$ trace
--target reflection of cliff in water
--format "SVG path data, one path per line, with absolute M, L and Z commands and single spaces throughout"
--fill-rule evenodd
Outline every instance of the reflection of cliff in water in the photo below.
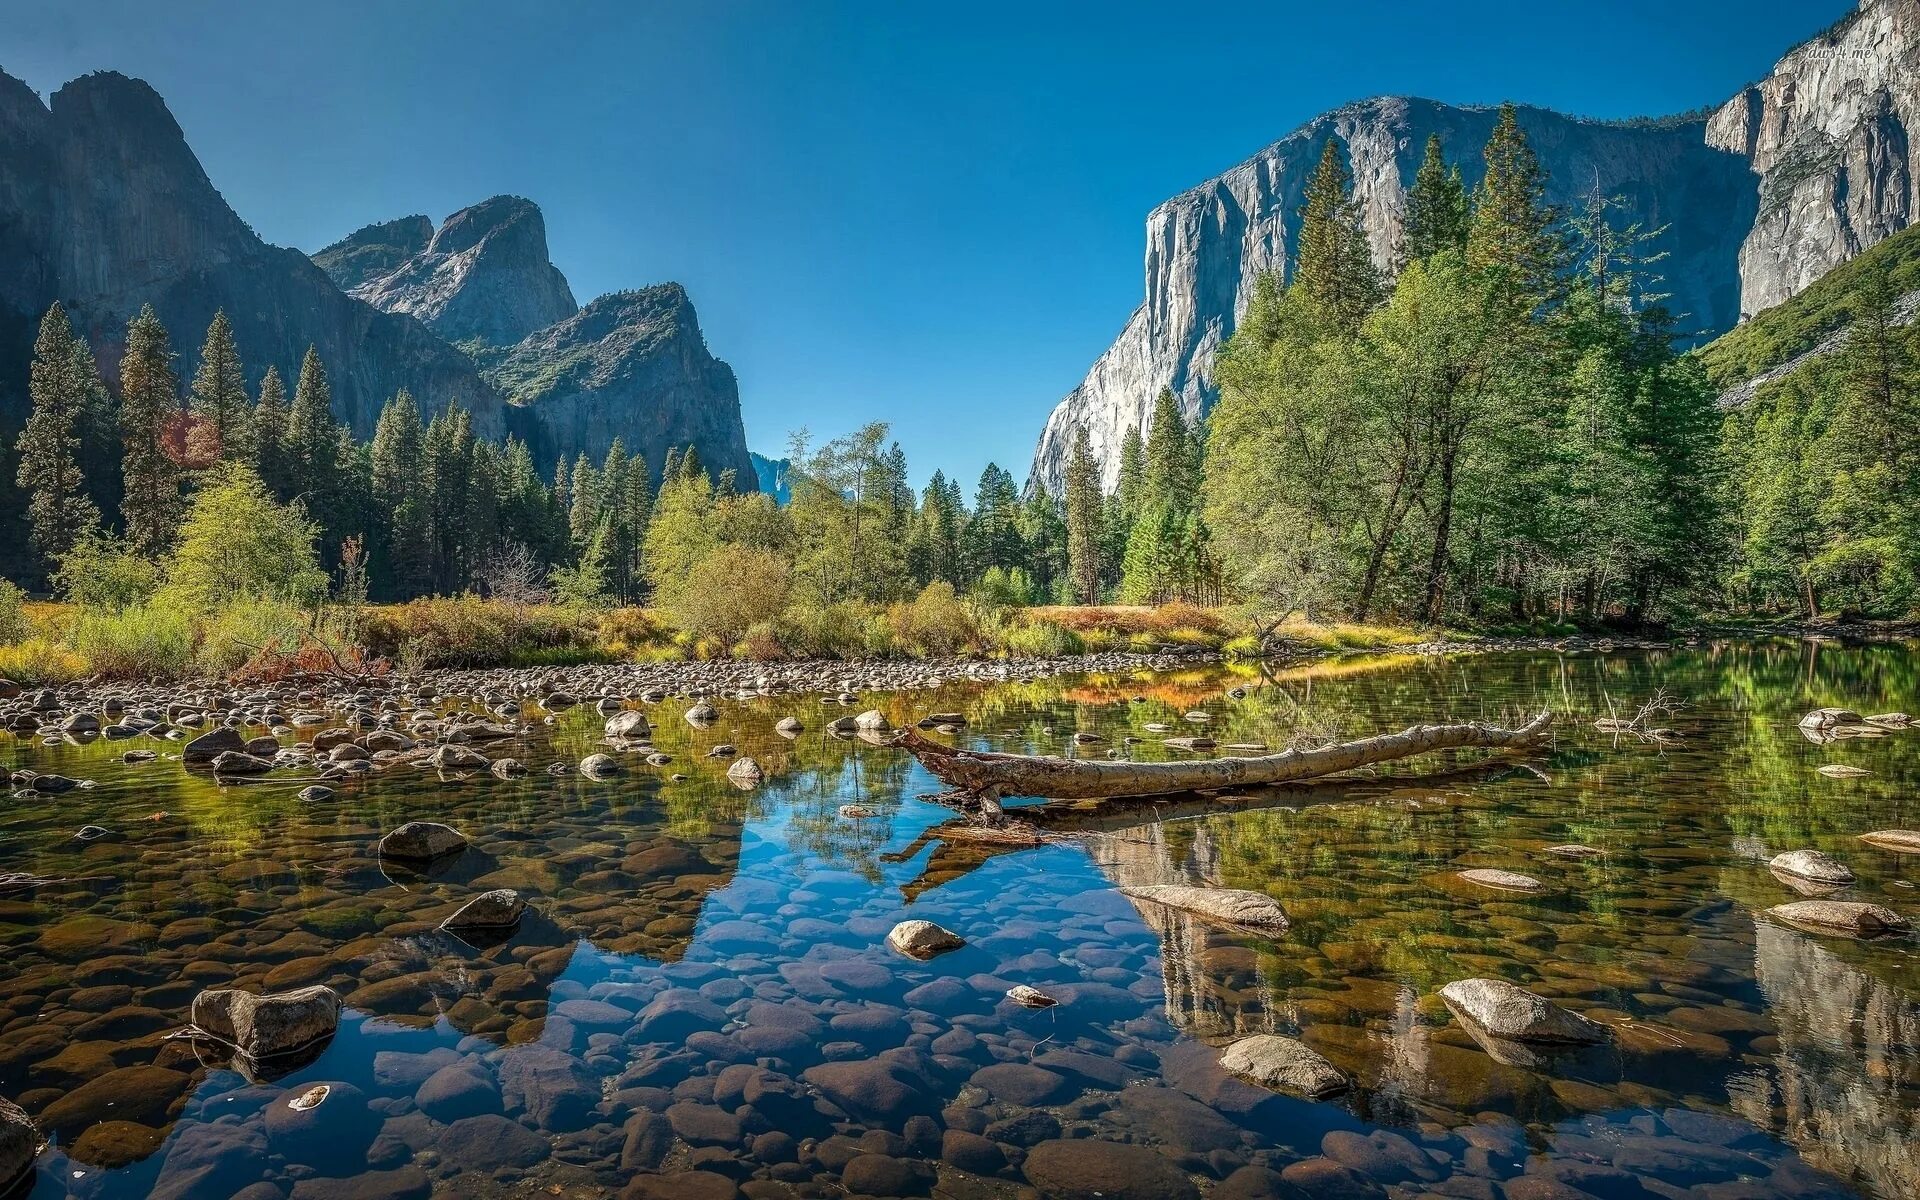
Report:
M 1909 992 L 1849 963 L 1811 936 L 1760 921 L 1756 926 L 1756 975 L 1779 1026 L 1779 1051 L 1772 1056 L 1773 1071 L 1753 1073 L 1736 1092 L 1734 1107 L 1755 1124 L 1777 1129 L 1812 1162 L 1842 1177 L 1868 1181 L 1879 1195 L 1920 1197 L 1920 1109 L 1913 1100 L 1920 1083 L 1920 1006 Z M 1911 953 L 1905 947 L 1877 947 L 1891 954 Z

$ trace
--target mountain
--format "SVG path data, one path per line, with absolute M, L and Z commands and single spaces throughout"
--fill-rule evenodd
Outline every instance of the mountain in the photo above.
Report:
M 735 377 L 730 367 L 710 354 L 690 300 L 680 284 L 668 283 L 601 296 L 568 318 L 532 334 L 508 349 L 475 349 L 486 376 L 513 404 L 527 407 L 539 417 L 539 435 L 532 441 L 536 459 L 548 464 L 558 455 L 584 453 L 597 461 L 617 436 L 630 454 L 644 459 L 657 481 L 668 449 L 693 444 L 713 474 L 732 469 L 739 491 L 755 490 L 756 473 L 746 447 Z
M 536 205 L 519 197 L 497 196 L 450 215 L 436 232 L 419 216 L 367 227 L 313 256 L 336 284 L 383 311 L 411 314 L 448 341 L 510 345 L 579 311 L 567 281 L 549 259 L 543 214 Z M 430 236 L 421 245 L 423 228 Z
M 1703 341 L 1792 295 L 1833 267 L 1909 223 L 1915 205 L 1912 157 L 1907 144 L 1920 77 L 1920 0 L 1865 0 L 1858 12 L 1784 56 L 1767 77 L 1706 115 L 1605 123 L 1524 107 L 1518 117 L 1549 175 L 1551 202 L 1573 204 L 1595 190 L 1627 200 L 1626 219 L 1665 229 L 1663 270 L 1682 329 Z M 1145 426 L 1159 389 L 1172 386 L 1192 419 L 1205 413 L 1216 398 L 1211 364 L 1264 273 L 1285 274 L 1294 246 L 1304 185 L 1328 136 L 1343 144 L 1352 167 L 1355 195 L 1376 263 L 1386 269 L 1397 257 L 1405 195 L 1429 134 L 1434 132 L 1474 186 L 1496 112 L 1409 97 L 1365 100 L 1315 118 L 1238 166 L 1156 207 L 1147 218 L 1144 300 L 1083 380 L 1051 413 L 1034 454 L 1030 484 L 1057 490 L 1075 429 L 1085 426 L 1110 488 L 1117 480 L 1119 447 L 1129 425 Z
M 791 496 L 789 477 L 791 462 L 786 458 L 773 459 L 755 452 L 749 454 L 756 474 L 759 491 L 773 498 L 776 504 L 784 505 L 790 502 Z
M 321 269 L 298 251 L 267 245 L 233 212 L 209 180 L 161 98 L 146 83 L 105 71 L 73 80 L 44 103 L 25 83 L 0 73 L 0 278 L 0 431 L 8 440 L 24 419 L 33 328 L 55 299 L 66 303 L 110 378 L 116 373 L 125 323 L 145 303 L 152 303 L 174 339 L 184 375 L 191 373 L 199 341 L 216 310 L 226 309 L 254 384 L 271 363 L 291 382 L 309 345 L 316 346 L 328 366 L 336 413 L 361 436 L 370 436 L 381 404 L 404 387 L 432 408 L 457 403 L 473 412 L 476 430 L 496 437 L 507 428 L 503 403 L 466 357 L 412 318 L 388 314 L 341 292 Z

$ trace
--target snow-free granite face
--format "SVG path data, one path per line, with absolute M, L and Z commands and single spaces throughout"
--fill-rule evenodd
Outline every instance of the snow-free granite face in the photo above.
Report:
M 1786 55 L 1770 75 L 1707 116 L 1606 124 L 1523 107 L 1518 117 L 1549 175 L 1549 201 L 1574 206 L 1595 189 L 1627 200 L 1631 216 L 1649 229 L 1666 225 L 1664 283 L 1682 329 L 1702 341 L 1791 296 L 1827 271 L 1909 223 L 1916 203 L 1908 134 L 1920 85 L 1920 0 L 1867 0 L 1855 15 Z M 1217 396 L 1211 373 L 1215 355 L 1243 313 L 1262 274 L 1287 274 L 1304 186 L 1328 137 L 1341 142 L 1351 161 L 1355 195 L 1377 264 L 1387 268 L 1397 259 L 1406 191 L 1432 132 L 1474 186 L 1495 111 L 1390 96 L 1356 103 L 1316 118 L 1237 167 L 1158 206 L 1147 218 L 1144 298 L 1115 341 L 1049 416 L 1032 462 L 1031 482 L 1057 491 L 1076 428 L 1085 427 L 1109 489 L 1117 482 L 1119 449 L 1129 425 L 1147 426 L 1155 396 L 1168 385 L 1181 397 L 1189 420 L 1207 412 Z

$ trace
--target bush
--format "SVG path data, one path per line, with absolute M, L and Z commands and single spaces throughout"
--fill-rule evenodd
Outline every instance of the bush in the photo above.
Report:
M 91 673 L 112 678 L 178 678 L 186 674 L 193 660 L 194 636 L 190 617 L 179 609 L 150 604 L 136 604 L 119 611 L 82 610 L 75 616 L 67 639 L 73 648 L 86 662 Z
M 58 593 L 73 603 L 86 608 L 109 611 L 117 611 L 146 600 L 158 589 L 160 579 L 158 566 L 132 549 L 127 542 L 93 530 L 83 535 L 60 561 L 54 581 Z
M 1001 638 L 1001 649 L 1008 655 L 1014 657 L 1059 657 L 1084 653 L 1084 643 L 1079 635 L 1071 630 L 1052 623 L 1029 621 L 1015 624 L 1005 629 Z
M 196 662 L 203 672 L 222 677 L 233 676 L 258 658 L 273 658 L 295 654 L 313 637 L 310 621 L 303 610 L 278 601 L 256 600 L 234 603 L 214 614 L 203 626 Z
M 728 646 L 741 639 L 752 626 L 772 620 L 786 605 L 789 588 L 788 562 L 773 550 L 743 545 L 722 545 L 707 552 L 669 589 L 663 587 L 659 607 L 678 629 L 691 635 L 697 640 Z
M 38 638 L 30 638 L 16 644 L 0 646 L 0 677 L 23 683 L 44 684 L 61 684 L 81 678 L 89 672 L 86 661 L 65 643 Z
M 0 645 L 9 645 L 25 641 L 32 635 L 32 623 L 25 612 L 25 594 L 17 586 L 0 578 Z
M 980 636 L 973 614 L 958 597 L 952 584 L 944 581 L 931 582 L 912 602 L 897 602 L 889 607 L 886 618 L 893 640 L 903 649 L 918 656 L 950 656 L 978 643 Z
M 883 630 L 883 643 L 891 633 L 870 609 L 855 602 L 838 602 L 827 606 L 801 600 L 783 611 L 775 624 L 776 639 L 787 651 L 800 658 L 832 658 L 853 657 L 870 652 L 872 626 L 879 624 Z
M 416 600 L 404 605 L 368 609 L 363 633 L 368 652 L 402 664 L 404 669 L 544 664 L 604 660 L 607 656 L 598 639 L 599 619 L 595 613 L 555 606 L 513 606 L 467 596 Z
M 298 504 L 279 504 L 251 468 L 232 464 L 219 468 L 203 484 L 180 531 L 179 543 L 167 565 L 166 594 L 194 612 L 213 613 L 235 603 L 269 598 L 310 605 L 324 601 L 328 582 L 314 549 L 318 530 Z
M 751 661 L 775 661 L 786 657 L 786 649 L 781 643 L 771 622 L 760 622 L 749 628 L 743 640 L 732 650 L 735 657 Z

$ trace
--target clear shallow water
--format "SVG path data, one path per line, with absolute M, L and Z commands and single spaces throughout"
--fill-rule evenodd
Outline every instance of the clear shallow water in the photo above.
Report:
M 0 1083 L 52 1136 L 32 1196 L 298 1197 L 907 1194 L 1010 1196 L 1031 1185 L 1049 1194 L 1564 1198 L 1920 1195 L 1920 945 L 1848 942 L 1777 926 L 1756 911 L 1795 898 L 1764 866 L 1780 849 L 1827 848 L 1859 875 L 1851 894 L 1920 917 L 1920 861 L 1865 847 L 1856 833 L 1920 825 L 1920 731 L 1816 746 L 1793 726 L 1810 706 L 1920 711 L 1920 659 L 1911 648 L 1781 644 L 1603 656 L 1514 655 L 1342 664 L 1267 678 L 1214 671 L 945 689 L 880 699 L 896 721 L 964 710 L 973 744 L 1060 751 L 1074 729 L 1140 737 L 1143 757 L 1203 708 L 1218 740 L 1281 743 L 1299 729 L 1349 736 L 1445 717 L 1510 717 L 1548 703 L 1561 715 L 1557 745 L 1524 771 L 1259 792 L 1241 812 L 1163 804 L 1084 820 L 1082 842 L 1015 851 L 940 840 L 934 782 L 901 753 L 816 732 L 838 710 L 801 697 L 720 703 L 720 721 L 694 731 L 671 700 L 651 713 L 674 765 L 600 783 L 539 773 L 597 749 L 600 715 L 572 709 L 507 750 L 536 770 L 520 782 L 407 770 L 344 785 L 331 801 L 299 804 L 294 783 L 219 788 L 172 762 L 120 763 L 127 742 L 49 748 L 0 736 L 0 763 L 96 779 L 97 788 L 0 807 L 0 866 L 64 881 L 0 895 Z M 205 985 L 276 989 L 330 982 L 349 1004 L 339 1033 L 315 1062 L 259 1082 L 166 1036 Z M 1498 1063 L 1452 1020 L 1433 994 L 1450 979 L 1501 975 L 1619 1027 L 1616 1051 L 1527 1067 Z M 1321 1105 L 1270 1095 L 1223 1075 L 1217 1049 L 1237 1035 L 1268 1030 L 1298 1035 L 1357 1078 L 1355 1094 Z M 1296 922 L 1284 941 L 1231 934 L 1125 901 L 1115 886 L 1196 881 L 1271 892 Z M 495 885 L 517 887 L 537 909 L 507 943 L 475 950 L 432 930 L 463 899 Z M 414 817 L 456 824 L 474 847 L 425 876 L 384 873 L 371 848 L 380 833 Z M 1632 709 L 1660 686 L 1686 702 L 1670 746 L 1603 735 L 1591 719 Z M 903 917 L 931 918 L 970 939 L 965 949 L 921 965 L 887 951 L 884 934 Z M 1539 898 L 1478 891 L 1450 878 L 1471 865 L 1517 868 L 1551 885 Z M 703 751 L 724 740 L 760 760 L 767 782 L 743 793 Z M 1033 1013 L 1000 998 L 1014 982 L 1042 987 L 1064 1003 Z M 1540 852 L 1567 840 L 1604 848 L 1606 858 L 1572 863 Z M 334 1092 L 305 1115 L 286 1102 L 321 1081 Z M 1826 779 L 1814 768 L 1839 761 L 1869 769 L 1862 779 Z M 771 730 L 789 712 L 812 727 L 791 743 Z M 92 844 L 71 838 L 84 822 L 115 831 Z M 838 815 L 852 801 L 878 810 L 868 821 Z

